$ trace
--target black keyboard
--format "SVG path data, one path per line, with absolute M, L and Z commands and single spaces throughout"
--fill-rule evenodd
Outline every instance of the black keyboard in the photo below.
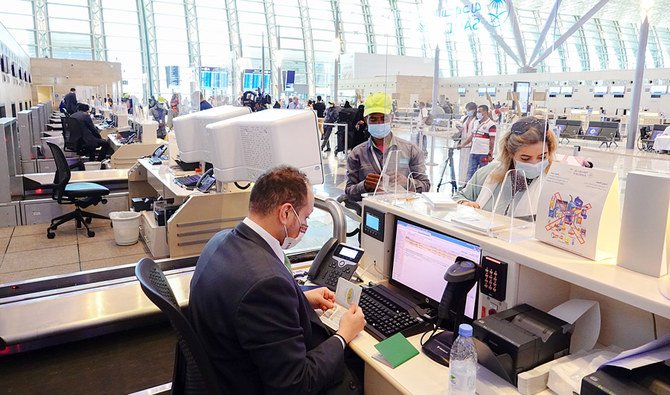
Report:
M 174 182 L 178 185 L 184 187 L 195 187 L 195 186 L 200 178 L 200 175 L 192 175 L 188 176 L 180 177 L 174 179 Z
M 407 337 L 422 333 L 430 329 L 433 325 L 423 320 L 415 311 L 404 308 L 400 304 L 395 302 L 390 295 L 384 295 L 391 293 L 388 289 L 378 285 L 373 287 L 363 289 L 360 301 L 360 305 L 365 315 L 366 323 L 365 330 L 378 340 L 383 340 L 399 332 Z

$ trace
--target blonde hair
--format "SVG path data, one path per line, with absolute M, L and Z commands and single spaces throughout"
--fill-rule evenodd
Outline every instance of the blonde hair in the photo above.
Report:
M 514 169 L 514 154 L 522 147 L 539 143 L 545 143 L 548 151 L 547 159 L 550 167 L 553 162 L 558 143 L 556 138 L 553 132 L 546 129 L 546 123 L 534 117 L 524 117 L 515 122 L 510 128 L 510 132 L 503 137 L 500 143 L 501 151 L 498 157 L 499 164 L 491 173 L 491 180 L 497 182 L 501 182 L 504 178 L 508 170 Z

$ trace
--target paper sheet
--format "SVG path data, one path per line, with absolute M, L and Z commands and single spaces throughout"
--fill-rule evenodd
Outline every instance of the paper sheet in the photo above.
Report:
M 601 318 L 600 313 L 599 304 L 594 301 L 578 299 L 571 299 L 549 311 L 548 313 L 569 323 L 574 325 L 574 331 L 571 337 L 570 354 L 582 350 L 591 350 L 595 345 L 600 333 Z
M 358 304 L 359 302 L 362 291 L 361 287 L 341 277 L 340 277 L 336 288 L 335 297 L 335 306 L 322 314 L 320 318 L 324 324 L 335 330 L 339 329 L 339 323 L 341 318 L 352 304 Z
M 615 366 L 625 368 L 630 370 L 660 362 L 670 359 L 670 334 L 660 339 L 648 343 L 640 347 L 622 352 L 614 358 L 604 363 L 602 366 Z

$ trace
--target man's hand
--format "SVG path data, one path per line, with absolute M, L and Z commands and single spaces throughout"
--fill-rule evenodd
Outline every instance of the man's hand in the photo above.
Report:
M 475 202 L 465 200 L 459 203 L 460 204 L 467 206 L 473 207 L 477 209 L 479 209 L 481 208 L 479 204 Z
M 373 173 L 369 173 L 366 177 L 364 181 L 364 186 L 366 191 L 370 192 L 374 191 L 378 183 L 380 178 L 380 174 Z
M 362 309 L 357 304 L 352 304 L 347 312 L 342 316 L 337 333 L 343 337 L 348 344 L 352 340 L 363 330 L 366 323 Z
M 324 311 L 334 307 L 335 295 L 332 291 L 325 287 L 314 289 L 304 292 L 304 294 L 313 309 L 320 309 Z

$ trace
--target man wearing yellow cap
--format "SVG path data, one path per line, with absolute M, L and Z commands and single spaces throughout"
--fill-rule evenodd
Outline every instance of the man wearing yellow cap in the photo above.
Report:
M 427 176 L 423 152 L 415 145 L 407 141 L 394 136 L 391 132 L 392 110 L 392 100 L 390 96 L 382 92 L 369 95 L 365 102 L 364 116 L 368 125 L 368 130 L 371 136 L 369 140 L 356 146 L 349 155 L 347 161 L 347 180 L 345 192 L 349 200 L 360 201 L 362 193 L 374 191 L 379 181 L 387 156 L 391 155 L 392 160 L 397 161 L 398 169 L 397 174 L 387 170 L 388 175 L 393 177 L 398 184 L 403 187 L 409 186 L 410 190 L 418 192 L 427 192 L 430 188 L 430 182 Z M 407 180 L 411 173 L 411 180 Z M 395 162 L 392 167 L 395 171 Z

